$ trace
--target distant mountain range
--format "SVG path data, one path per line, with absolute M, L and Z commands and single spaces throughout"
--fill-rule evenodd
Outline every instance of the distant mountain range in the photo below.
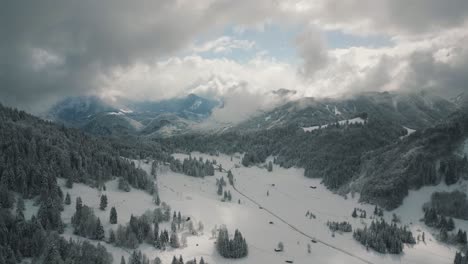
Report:
M 131 135 L 140 135 L 157 136 L 183 132 L 188 130 L 191 125 L 201 122 L 210 116 L 215 107 L 223 107 L 219 101 L 207 99 L 190 93 L 188 96 L 179 98 L 157 101 L 145 101 L 141 102 L 131 101 L 117 104 L 109 103 L 95 96 L 88 96 L 67 98 L 53 106 L 47 114 L 47 118 L 54 121 L 62 123 L 68 126 L 80 128 L 89 133 L 106 136 Z
M 411 93 L 407 94 L 383 92 L 369 92 L 346 98 L 332 99 L 302 98 L 298 100 L 288 101 L 271 110 L 257 113 L 250 118 L 238 124 L 216 124 L 210 128 L 209 133 L 244 132 L 265 130 L 284 127 L 314 127 L 364 116 L 393 123 L 411 130 L 420 130 L 434 125 L 468 102 L 467 97 L 462 94 L 450 100 L 428 93 Z M 223 107 L 222 101 L 209 99 L 190 93 L 188 96 L 160 101 L 146 101 L 140 102 L 132 101 L 116 104 L 107 102 L 97 97 L 78 97 L 68 98 L 55 105 L 48 113 L 47 118 L 51 120 L 63 123 L 68 126 L 80 128 L 89 133 L 106 136 L 135 135 L 151 137 L 166 136 L 189 133 L 197 133 L 200 129 L 202 123 L 209 118 L 215 109 Z M 291 90 L 281 89 L 273 93 L 282 96 L 287 96 L 296 93 Z

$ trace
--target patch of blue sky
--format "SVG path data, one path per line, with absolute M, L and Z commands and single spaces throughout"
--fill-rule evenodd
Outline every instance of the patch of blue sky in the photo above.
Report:
M 262 29 L 250 28 L 240 29 L 234 26 L 227 27 L 223 32 L 218 32 L 219 35 L 208 35 L 196 42 L 200 44 L 217 38 L 221 36 L 228 36 L 233 39 L 253 41 L 255 45 L 249 49 L 232 49 L 228 51 L 216 52 L 213 50 L 198 53 L 203 57 L 209 59 L 220 58 L 224 58 L 241 62 L 245 62 L 261 54 L 275 59 L 281 61 L 292 63 L 297 63 L 299 59 L 297 53 L 295 46 L 295 39 L 301 32 L 300 26 L 283 26 L 275 24 L 267 24 Z M 394 45 L 391 39 L 382 35 L 376 35 L 362 36 L 345 33 L 339 30 L 332 30 L 323 32 L 326 43 L 329 49 L 338 49 L 354 47 L 364 47 L 375 48 Z

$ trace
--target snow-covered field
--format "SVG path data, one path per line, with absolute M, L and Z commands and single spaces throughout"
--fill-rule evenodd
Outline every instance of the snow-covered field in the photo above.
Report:
M 159 251 L 150 245 L 142 244 L 139 249 L 153 260 L 157 255 L 166 263 L 170 263 L 173 255 L 183 255 L 185 260 L 202 257 L 209 263 L 283 263 L 287 260 L 291 260 L 295 263 L 421 263 L 452 263 L 456 249 L 437 242 L 430 234 L 431 230 L 418 221 L 423 215 L 421 207 L 429 198 L 433 191 L 460 188 L 467 190 L 465 185 L 426 187 L 418 191 L 411 191 L 402 206 L 394 211 L 401 218 L 402 222 L 409 225 L 415 236 L 426 231 L 426 243 L 420 242 L 412 247 L 405 247 L 403 255 L 384 255 L 369 251 L 352 239 L 352 233 L 332 235 L 326 225 L 327 220 L 351 222 L 354 228 L 370 223 L 370 219 L 351 218 L 352 209 L 357 207 L 367 210 L 368 217 L 372 216 L 373 206 L 358 204 L 358 196 L 345 198 L 329 191 L 316 179 L 304 178 L 302 169 L 284 169 L 275 165 L 271 173 L 264 168 L 235 166 L 240 164 L 240 155 L 233 157 L 222 155 L 216 157 L 192 152 L 192 157 L 200 157 L 214 159 L 226 169 L 232 169 L 237 189 L 260 204 L 262 208 L 240 195 L 230 186 L 226 187 L 232 194 L 232 202 L 222 202 L 220 197 L 216 193 L 216 178 L 224 176 L 227 181 L 226 173 L 217 171 L 215 176 L 200 178 L 191 177 L 165 170 L 159 171 L 158 181 L 161 200 L 167 202 L 173 209 L 191 217 L 195 222 L 202 221 L 204 225 L 204 233 L 198 236 L 189 236 L 187 247 L 174 250 Z M 155 208 L 151 195 L 134 189 L 129 193 L 117 190 L 117 181 L 106 182 L 109 203 L 106 211 L 99 210 L 99 191 L 81 184 L 74 184 L 73 190 L 64 187 L 65 182 L 60 180 L 64 192 L 70 192 L 73 204 L 66 206 L 62 216 L 67 225 L 75 209 L 75 198 L 81 196 L 84 204 L 93 207 L 107 230 L 117 226 L 108 224 L 110 207 L 116 206 L 119 224 L 128 222 L 131 214 L 140 215 Z M 220 257 L 215 249 L 215 240 L 210 233 L 213 228 L 222 224 L 227 225 L 231 235 L 237 227 L 246 238 L 249 248 L 249 257 L 236 260 L 230 260 Z M 121 256 L 128 257 L 129 252 L 103 243 L 113 255 L 115 263 L 120 263 Z M 285 252 L 277 253 L 273 250 L 281 240 L 284 244 Z M 468 228 L 467 221 L 456 220 L 457 227 Z M 83 239 L 73 235 L 69 226 L 63 236 Z M 305 217 L 307 211 L 313 212 L 317 219 Z M 140 166 L 149 172 L 150 165 L 141 162 Z M 385 218 L 391 219 L 392 212 L 385 212 Z M 32 211 L 33 206 L 27 201 L 28 212 Z M 176 154 L 177 158 L 183 159 L 188 155 Z M 314 237 L 320 243 L 312 243 L 310 237 Z M 311 253 L 307 253 L 307 244 L 311 244 Z M 272 213 L 281 218 L 284 222 L 272 215 Z M 164 224 L 162 228 L 170 228 Z

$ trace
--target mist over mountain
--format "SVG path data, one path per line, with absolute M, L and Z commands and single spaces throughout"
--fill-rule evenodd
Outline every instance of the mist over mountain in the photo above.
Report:
M 82 128 L 83 130 L 92 134 L 109 136 L 124 135 L 141 135 L 156 136 L 187 131 L 191 125 L 202 122 L 209 117 L 214 109 L 221 106 L 220 102 L 204 98 L 194 94 L 190 94 L 186 97 L 157 101 L 144 101 L 140 102 L 125 100 L 121 102 L 110 103 L 95 96 L 83 97 L 67 98 L 53 106 L 48 112 L 46 116 L 52 120 L 63 123 L 68 126 Z

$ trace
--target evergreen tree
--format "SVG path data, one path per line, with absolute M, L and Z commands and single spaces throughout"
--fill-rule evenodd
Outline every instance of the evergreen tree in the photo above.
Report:
M 131 264 L 142 264 L 142 257 L 141 252 L 142 251 L 138 252 L 134 250 L 130 256 L 129 257 L 128 263 Z
M 357 217 L 357 212 L 355 207 L 352 213 L 352 217 L 355 218 Z
M 80 211 L 82 207 L 83 206 L 81 197 L 77 197 L 76 199 L 75 206 L 76 211 Z
M 108 202 L 107 197 L 106 195 L 102 195 L 100 201 L 100 208 L 101 210 L 105 210 L 107 206 Z
M 116 207 L 112 207 L 110 211 L 109 223 L 110 222 L 112 224 L 117 224 L 118 221 L 117 218 L 118 220 L 117 216 L 117 212 L 115 208 Z
M 199 263 L 200 264 L 205 264 L 205 262 L 202 256 Z
M 179 248 L 180 246 L 179 240 L 177 234 L 174 232 L 172 232 L 170 238 L 170 242 L 169 242 L 171 247 L 174 248 Z
M 105 238 L 105 234 L 104 229 L 99 218 L 97 218 L 96 226 L 95 228 L 94 235 L 94 239 L 99 240 L 103 240 Z
M 155 200 L 155 204 L 158 206 L 160 206 L 161 202 L 159 195 L 160 194 L 157 194 Z
M 66 204 L 64 205 L 70 205 L 71 203 L 71 198 L 69 193 L 67 192 L 64 203 Z
M 67 176 L 67 178 L 65 186 L 69 189 L 71 189 L 73 186 L 73 181 L 71 173 L 68 178 Z
M 51 244 L 53 245 L 50 245 L 46 255 L 42 263 L 45 264 L 63 264 L 64 262 L 61 257 L 56 245 L 55 244 Z
M 126 264 L 125 258 L 122 256 L 121 259 L 120 264 Z
M 228 181 L 230 185 L 234 185 L 234 177 L 231 170 L 229 170 L 227 174 Z
M 109 232 L 109 243 L 114 244 L 116 241 L 115 233 L 113 229 L 110 229 Z
M 455 229 L 455 224 L 453 218 L 450 217 L 447 222 L 447 226 L 446 226 L 448 231 L 451 231 Z
M 463 264 L 463 258 L 461 253 L 457 251 L 455 256 L 454 263 L 455 264 Z
M 223 195 L 223 188 L 222 184 L 218 184 L 218 188 L 217 193 L 219 196 Z

